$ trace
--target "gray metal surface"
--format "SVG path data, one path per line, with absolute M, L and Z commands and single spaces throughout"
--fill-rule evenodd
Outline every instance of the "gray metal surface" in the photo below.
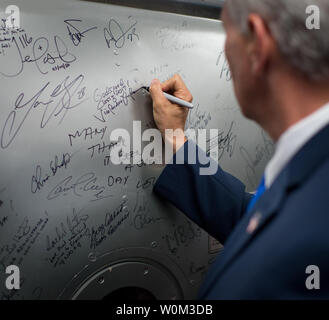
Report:
M 21 0 L 16 3 L 20 9 L 21 30 L 14 34 L 1 29 L 0 78 L 1 110 L 0 125 L 1 142 L 0 155 L 0 299 L 103 298 L 119 288 L 136 287 L 146 290 L 157 299 L 194 298 L 205 274 L 220 249 L 219 244 L 169 204 L 158 199 L 152 192 L 153 184 L 163 169 L 163 165 L 116 166 L 107 161 L 110 150 L 116 147 L 109 139 L 110 132 L 116 128 L 124 128 L 132 132 L 132 120 L 141 120 L 143 129 L 153 127 L 151 101 L 148 95 L 137 95 L 134 99 L 129 97 L 129 90 L 148 84 L 155 77 L 165 80 L 175 73 L 180 73 L 193 93 L 195 109 L 190 112 L 187 125 L 191 128 L 220 128 L 220 150 L 218 159 L 221 166 L 245 182 L 249 190 L 255 189 L 261 174 L 273 150 L 273 145 L 260 128 L 242 117 L 234 97 L 230 75 L 223 51 L 225 35 L 220 21 L 80 1 Z M 19 265 L 21 272 L 21 290 L 10 291 L 5 288 L 5 268 L 12 264 Z M 108 99 L 105 105 L 112 105 L 111 113 L 102 112 L 99 99 Z M 115 91 L 116 103 L 108 91 Z

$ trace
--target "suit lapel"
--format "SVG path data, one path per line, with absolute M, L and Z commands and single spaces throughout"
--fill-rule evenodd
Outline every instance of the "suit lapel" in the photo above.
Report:
M 204 296 L 218 278 L 225 270 L 239 253 L 243 250 L 258 233 L 271 219 L 277 212 L 285 196 L 285 189 L 282 187 L 287 177 L 286 173 L 280 176 L 280 180 L 277 180 L 271 189 L 267 190 L 256 203 L 253 209 L 244 216 L 241 221 L 234 230 L 225 244 L 225 248 L 223 254 L 218 256 L 213 268 L 211 268 L 207 275 L 206 280 L 200 291 L 201 295 Z M 252 219 L 257 219 L 255 229 L 252 233 L 247 231 L 249 224 L 252 223 Z
M 218 278 L 225 270 L 233 260 L 257 235 L 264 227 L 279 211 L 280 207 L 283 203 L 286 196 L 291 189 L 304 181 L 323 161 L 329 157 L 329 150 L 328 146 L 329 138 L 329 125 L 322 130 L 306 144 L 288 164 L 275 181 L 270 189 L 266 191 L 258 201 L 250 212 L 246 213 L 225 244 L 225 248 L 223 254 L 218 256 L 213 268 L 209 272 L 203 285 L 200 291 L 202 297 L 206 294 Z M 250 224 L 254 225 L 249 228 Z

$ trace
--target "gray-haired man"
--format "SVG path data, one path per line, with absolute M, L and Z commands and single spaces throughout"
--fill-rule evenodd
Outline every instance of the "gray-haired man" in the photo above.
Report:
M 329 150 L 329 0 L 227 0 L 222 14 L 222 18 L 227 34 L 225 49 L 232 73 L 235 92 L 244 115 L 260 124 L 276 142 L 276 153 L 266 168 L 264 178 L 255 198 L 246 193 L 242 183 L 221 169 L 213 176 L 199 176 L 199 165 L 191 165 L 186 162 L 182 165 L 168 165 L 156 183 L 155 192 L 175 205 L 202 227 L 224 244 L 224 252 L 212 266 L 200 291 L 200 297 L 210 299 L 224 298 L 233 299 L 296 299 L 329 298 Z M 191 100 L 192 96 L 178 75 L 163 84 L 156 80 L 152 82 L 150 90 L 153 98 L 155 120 L 162 133 L 167 129 L 184 129 L 187 113 L 165 99 L 162 92 L 169 90 L 182 99 Z M 319 7 L 321 20 L 320 29 L 307 28 L 308 8 L 311 4 Z M 184 152 L 187 160 L 188 142 L 184 138 L 171 141 L 177 153 Z

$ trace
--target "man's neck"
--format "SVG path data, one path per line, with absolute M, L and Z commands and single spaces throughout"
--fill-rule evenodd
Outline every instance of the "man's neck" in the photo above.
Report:
M 269 106 L 269 112 L 259 122 L 262 127 L 267 131 L 274 141 L 277 141 L 282 134 L 293 125 L 305 118 L 329 102 L 329 82 L 316 82 L 298 78 L 289 78 L 281 80 L 277 86 L 274 86 L 272 97 L 267 105 Z

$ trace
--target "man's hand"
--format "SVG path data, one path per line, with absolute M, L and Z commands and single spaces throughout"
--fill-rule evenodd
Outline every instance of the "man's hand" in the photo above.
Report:
M 184 82 L 180 76 L 176 74 L 171 78 L 163 83 L 156 79 L 153 80 L 150 87 L 150 91 L 153 101 L 153 111 L 154 119 L 158 128 L 160 131 L 165 142 L 173 145 L 174 152 L 176 152 L 185 142 L 187 140 L 184 134 L 185 123 L 189 112 L 188 108 L 179 106 L 168 101 L 163 94 L 163 91 L 173 95 L 188 102 L 192 102 L 193 98 L 190 92 L 187 88 Z M 175 135 L 180 137 L 175 139 L 173 135 L 166 133 L 166 129 L 172 129 L 173 131 L 177 130 Z M 177 134 L 179 130 L 181 132 Z

